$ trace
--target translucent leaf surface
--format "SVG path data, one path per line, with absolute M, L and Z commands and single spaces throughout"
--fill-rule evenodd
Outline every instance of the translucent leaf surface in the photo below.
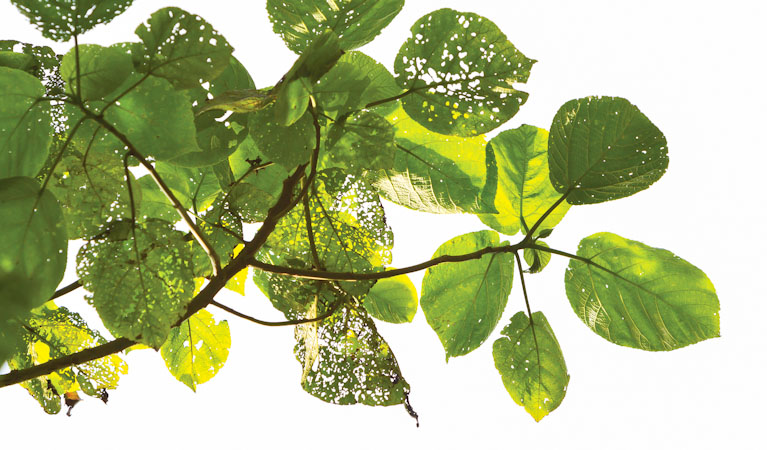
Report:
M 219 34 L 211 25 L 200 17 L 175 7 L 167 7 L 154 12 L 146 23 L 141 25 L 136 29 L 136 33 L 144 43 L 146 49 L 140 70 L 169 80 L 178 88 L 188 88 L 198 86 L 200 81 L 211 81 L 223 72 L 227 66 L 233 50 L 224 37 Z
M 281 36 L 289 48 L 297 53 L 303 53 L 307 46 L 314 38 L 329 29 L 333 30 L 339 37 L 342 49 L 347 50 L 357 48 L 373 40 L 391 21 L 399 12 L 404 4 L 404 0 L 301 0 L 295 1 L 267 0 L 267 10 L 275 32 Z
M 23 71 L 6 67 L 0 67 L 0 178 L 19 176 L 35 177 L 47 159 L 52 134 L 49 128 L 51 122 L 49 102 L 39 101 L 45 94 L 45 90 L 40 81 L 33 76 Z
M 543 270 L 551 260 L 551 253 L 537 249 L 525 248 L 523 252 L 525 262 L 529 265 L 528 273 L 537 273 Z M 545 247 L 549 247 L 546 243 L 538 239 L 535 244 Z
M 388 200 L 415 210 L 433 213 L 495 213 L 494 199 L 497 185 L 497 173 L 494 157 L 484 137 L 462 138 L 434 133 L 419 125 L 400 108 L 387 117 L 395 125 L 396 149 L 393 168 L 367 173 L 367 179 Z
M 479 259 L 455 263 L 446 263 L 427 269 L 423 281 L 421 292 L 421 306 L 428 323 L 437 334 L 446 352 L 446 358 L 467 354 L 477 348 L 486 340 L 497 324 L 505 307 L 511 290 L 514 265 L 513 255 L 506 253 L 490 253 Z M 500 245 L 498 233 L 487 230 L 458 236 L 441 245 L 432 257 L 463 254 Z
M 598 233 L 583 239 L 578 247 L 578 256 L 589 259 L 593 264 L 572 259 L 568 267 L 565 278 L 567 296 L 578 317 L 600 336 L 616 344 L 652 351 L 672 350 L 707 339 L 719 336 L 719 302 L 713 285 L 701 270 L 667 250 L 650 247 L 639 242 L 626 239 L 611 233 Z
M 274 104 L 270 104 L 269 106 L 249 114 L 249 126 L 250 134 L 261 153 L 270 161 L 280 164 L 286 169 L 290 169 L 308 161 L 315 146 L 315 130 L 311 114 L 307 112 L 291 126 L 281 126 L 275 117 Z
M 108 330 L 114 334 L 158 348 L 164 343 L 173 324 L 181 317 L 193 295 L 194 287 L 190 248 L 182 233 L 173 229 L 170 223 L 153 220 L 131 227 L 130 223 L 118 223 L 127 229 L 124 237 L 113 231 L 101 239 L 89 242 L 79 250 L 77 270 L 84 286 L 91 294 L 90 299 Z
M 498 172 L 498 188 L 495 198 L 495 205 L 499 214 L 483 214 L 479 216 L 483 223 L 506 235 L 513 235 L 522 230 L 525 234 L 537 221 L 562 195 L 554 189 L 550 182 L 549 175 L 547 150 L 548 132 L 529 125 L 524 125 L 516 129 L 502 132 L 488 142 L 494 154 Z M 550 229 L 557 225 L 569 208 L 569 204 L 563 202 L 542 222 L 538 230 Z
M 173 376 L 194 391 L 198 385 L 206 382 L 213 378 L 227 360 L 231 341 L 228 323 L 224 320 L 217 323 L 211 313 L 203 309 L 196 313 L 178 327 L 172 330 L 167 340 L 161 348 L 161 354 L 169 370 Z
M 319 344 L 318 355 L 302 386 L 310 394 L 326 402 L 345 405 L 362 404 L 373 406 L 388 406 L 406 402 L 409 392 L 409 385 L 402 376 L 395 357 L 385 340 L 379 335 L 372 320 L 362 309 L 343 307 L 340 311 L 320 323 L 317 334 Z M 306 350 L 305 341 L 299 336 L 296 352 L 296 356 L 303 365 Z
M 99 24 L 107 23 L 123 12 L 132 4 L 133 0 L 12 0 L 13 4 L 40 30 L 45 37 L 58 41 L 67 41 L 74 35 L 84 33 Z
M 388 278 L 378 280 L 365 297 L 363 304 L 368 313 L 374 318 L 388 322 L 395 323 L 403 323 L 412 321 L 417 310 L 418 302 L 418 296 L 414 285 L 406 275 L 399 275 L 399 276 Z
M 242 222 L 218 201 L 204 214 L 198 217 L 197 224 L 199 229 L 206 238 L 218 256 L 223 267 L 235 256 L 237 251 L 235 247 L 241 246 L 242 240 Z M 197 276 L 210 276 L 212 272 L 210 260 L 202 247 L 196 241 L 193 248 L 194 254 L 194 271 Z M 233 284 L 242 279 L 247 275 L 238 275 L 230 280 Z
M 511 323 L 502 330 L 503 336 L 494 342 L 493 353 L 496 368 L 500 373 L 505 387 L 515 402 L 524 408 L 537 422 L 557 408 L 564 398 L 569 380 L 569 376 L 561 349 L 551 327 L 542 312 L 534 312 L 532 320 L 523 312 L 519 312 L 512 317 Z
M 67 83 L 67 92 L 78 94 L 82 100 L 94 100 L 102 98 L 116 89 L 133 73 L 133 63 L 130 55 L 119 47 L 104 47 L 97 45 L 79 45 L 79 92 L 78 88 L 77 56 L 75 47 L 63 56 L 60 70 L 62 78 Z
M 355 175 L 359 175 L 368 170 L 390 169 L 394 164 L 396 149 L 394 128 L 387 120 L 375 113 L 367 111 L 363 111 L 351 115 L 340 121 L 334 122 L 329 131 L 325 152 L 321 156 L 324 167 L 340 167 Z
M 566 200 L 572 204 L 589 204 L 627 197 L 647 188 L 664 174 L 668 165 L 667 144 L 663 134 L 638 108 L 621 97 L 587 97 L 566 102 L 556 114 L 551 127 L 549 138 L 549 155 L 550 177 L 555 189 L 561 193 L 570 192 Z
M 67 236 L 62 212 L 54 196 L 48 190 L 42 190 L 38 182 L 33 179 L 24 177 L 0 178 L 0 229 L 3 237 L 0 241 L 0 323 L 7 319 L 24 313 L 46 302 L 54 292 L 64 273 L 67 257 Z
M 444 134 L 464 136 L 475 136 L 494 129 L 515 115 L 529 95 L 516 89 L 515 83 L 526 83 L 534 61 L 523 56 L 490 19 L 471 13 L 464 13 L 445 8 L 430 13 L 418 20 L 411 29 L 412 35 L 402 46 L 394 62 L 395 76 L 400 86 L 412 93 L 402 98 L 402 104 L 409 115 L 429 130 Z
M 205 210 L 210 207 L 221 190 L 218 180 L 211 167 L 193 168 L 188 168 L 161 162 L 155 164 L 156 170 L 166 184 L 185 208 L 198 213 Z

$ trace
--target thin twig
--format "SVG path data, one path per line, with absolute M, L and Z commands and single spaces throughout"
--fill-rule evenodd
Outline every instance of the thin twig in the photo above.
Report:
M 287 326 L 318 322 L 323 320 L 333 315 L 343 302 L 344 299 L 341 297 L 336 300 L 325 313 L 314 318 L 308 318 L 274 322 L 270 321 L 266 321 L 249 316 L 225 305 L 219 303 L 214 300 L 210 304 L 218 307 L 232 314 L 249 321 L 266 326 Z

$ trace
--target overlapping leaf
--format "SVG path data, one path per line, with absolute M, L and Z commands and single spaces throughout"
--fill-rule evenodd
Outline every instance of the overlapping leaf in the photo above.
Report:
M 167 340 L 161 348 L 161 353 L 166 365 L 173 376 L 194 391 L 198 385 L 206 382 L 213 378 L 227 360 L 231 341 L 228 323 L 224 321 L 216 322 L 211 313 L 203 309 L 172 330 Z
M 503 32 L 487 18 L 471 13 L 464 13 L 445 8 L 430 13 L 418 20 L 411 29 L 412 36 L 404 43 L 394 61 L 395 76 L 400 86 L 411 93 L 401 99 L 406 112 L 423 126 L 437 133 L 464 136 L 476 136 L 494 129 L 515 115 L 529 95 L 516 89 L 515 83 L 526 83 L 534 61 L 526 57 L 509 42 Z
M 249 133 L 262 155 L 270 161 L 281 165 L 288 170 L 301 164 L 305 163 L 309 160 L 316 143 L 316 135 L 311 114 L 307 111 L 295 122 L 289 126 L 281 126 L 275 117 L 274 103 L 249 114 Z
M 524 408 L 537 422 L 557 408 L 564 398 L 569 380 L 569 376 L 561 349 L 551 327 L 542 312 L 533 313 L 532 321 L 524 312 L 519 312 L 512 317 L 511 323 L 502 330 L 503 336 L 494 342 L 493 353 L 496 368 L 500 372 L 505 387 L 515 402 Z
M 592 204 L 629 196 L 647 188 L 664 174 L 668 165 L 667 144 L 663 134 L 638 108 L 621 97 L 587 97 L 569 101 L 562 106 L 554 117 L 549 136 L 549 162 L 551 183 L 559 193 L 569 193 L 567 201 L 572 204 Z
M 367 312 L 374 318 L 388 322 L 395 323 L 411 322 L 413 319 L 417 310 L 418 298 L 415 287 L 410 279 L 405 275 L 400 275 L 395 277 L 380 279 L 376 283 L 370 290 L 366 296 L 363 304 Z
M 91 292 L 90 298 L 106 327 L 115 335 L 130 339 L 158 348 L 164 343 L 171 328 L 184 312 L 194 290 L 192 256 L 189 246 L 182 233 L 173 229 L 170 223 L 157 220 L 149 220 L 140 224 L 119 222 L 102 238 L 88 242 L 78 253 L 78 273 L 86 289 Z
M 399 12 L 404 4 L 404 0 L 301 0 L 295 1 L 267 0 L 267 8 L 275 33 L 280 34 L 288 47 L 296 53 L 303 53 L 312 40 L 329 29 L 335 32 L 340 38 L 341 47 L 345 50 L 357 48 L 373 40 L 391 21 Z
M 325 167 L 338 167 L 356 175 L 362 175 L 365 171 L 391 169 L 394 164 L 396 149 L 394 128 L 388 121 L 374 112 L 363 111 L 351 115 L 333 123 L 328 134 L 325 151 L 322 155 L 322 162 Z
M 132 4 L 133 0 L 11 0 L 14 5 L 40 30 L 45 37 L 58 41 L 67 41 L 75 35 L 81 34 L 93 28 L 97 25 L 107 23 L 123 12 Z
M 562 195 L 554 189 L 550 182 L 549 175 L 547 150 L 548 132 L 529 125 L 524 125 L 516 129 L 501 132 L 488 143 L 494 154 L 498 170 L 498 188 L 495 198 L 495 205 L 499 214 L 483 214 L 478 217 L 488 226 L 506 235 L 513 235 L 521 230 L 526 233 L 548 209 L 556 203 Z M 561 202 L 538 227 L 538 231 L 552 228 L 559 223 L 569 208 L 569 203 Z
M 616 344 L 652 351 L 672 350 L 707 339 L 719 336 L 719 302 L 713 285 L 701 270 L 667 250 L 650 247 L 639 242 L 626 239 L 611 233 L 599 233 L 581 240 L 577 256 L 588 259 L 592 263 L 572 259 L 565 276 L 566 293 L 577 316 L 600 336 Z
M 529 248 L 525 248 L 523 252 L 524 260 L 529 266 L 528 273 L 537 273 L 543 270 L 551 260 L 551 253 L 542 250 Z M 549 246 L 544 242 L 538 239 L 535 243 L 539 246 L 548 248 Z
M 62 78 L 67 83 L 67 92 L 79 95 L 82 100 L 97 100 L 112 92 L 122 84 L 133 72 L 133 63 L 130 55 L 119 47 L 104 47 L 97 45 L 80 45 L 63 56 L 60 70 Z
M 443 264 L 427 269 L 423 281 L 421 293 L 421 306 L 428 323 L 437 334 L 446 352 L 446 358 L 467 354 L 477 348 L 486 340 L 497 324 L 505 307 L 511 290 L 514 265 L 513 256 L 509 253 L 489 253 L 478 259 L 455 263 Z M 499 235 L 493 231 L 486 230 L 458 236 L 441 245 L 433 256 L 434 258 L 444 255 L 458 255 L 500 245 Z

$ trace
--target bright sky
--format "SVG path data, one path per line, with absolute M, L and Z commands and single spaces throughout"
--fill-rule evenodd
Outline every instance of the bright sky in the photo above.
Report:
M 721 337 L 669 353 L 649 353 L 613 345 L 589 331 L 573 313 L 564 291 L 565 260 L 556 256 L 543 273 L 526 277 L 533 310 L 544 311 L 562 347 L 572 381 L 560 408 L 537 424 L 507 394 L 492 361 L 492 343 L 513 314 L 524 308 L 518 276 L 500 326 L 481 348 L 446 365 L 440 342 L 419 311 L 413 324 L 380 326 L 412 388 L 411 402 L 422 418 L 419 430 L 403 408 L 344 407 L 326 404 L 306 394 L 299 385 L 300 367 L 293 355 L 293 329 L 260 327 L 211 308 L 217 319 L 229 319 L 233 344 L 226 367 L 195 394 L 169 374 L 159 354 L 149 350 L 128 354 L 129 371 L 106 405 L 89 397 L 74 409 L 72 417 L 47 415 L 21 387 L 0 388 L 0 437 L 8 447 L 76 446 L 80 449 L 131 448 L 151 442 L 155 448 L 308 446 L 316 449 L 333 448 L 458 447 L 492 445 L 514 448 L 752 448 L 754 438 L 763 442 L 765 352 L 767 304 L 761 282 L 767 272 L 764 197 L 765 138 L 764 27 L 767 9 L 762 1 L 731 0 L 725 8 L 721 1 L 573 1 L 409 0 L 401 13 L 376 41 L 361 49 L 390 68 L 411 24 L 423 15 L 442 6 L 478 13 L 494 21 L 524 54 L 538 60 L 524 89 L 531 95 L 516 117 L 500 129 L 510 129 L 526 123 L 548 128 L 555 112 L 566 100 L 595 94 L 624 96 L 637 106 L 667 135 L 670 161 L 668 173 L 650 189 L 629 198 L 592 206 L 573 207 L 547 242 L 553 247 L 574 252 L 581 238 L 603 230 L 669 250 L 701 268 L 714 283 L 721 302 Z M 80 42 L 106 44 L 137 39 L 131 32 L 156 9 L 173 4 L 203 16 L 229 40 L 259 87 L 271 85 L 289 68 L 295 57 L 271 30 L 262 1 L 139 1 L 109 26 L 101 26 L 82 37 Z M 386 203 L 387 214 L 395 235 L 395 267 L 426 261 L 441 243 L 456 235 L 487 228 L 472 216 L 437 216 L 410 212 Z M 41 44 L 46 42 L 7 1 L 0 3 L 0 37 Z M 244 298 L 223 293 L 217 299 L 260 318 L 279 320 L 279 315 L 253 287 Z M 66 305 L 81 305 L 82 290 L 67 297 Z M 422 272 L 411 277 L 419 288 Z M 55 46 L 63 54 L 70 46 Z

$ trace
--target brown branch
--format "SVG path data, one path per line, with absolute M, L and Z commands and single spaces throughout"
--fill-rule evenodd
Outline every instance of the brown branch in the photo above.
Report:
M 67 294 L 81 287 L 82 287 L 82 283 L 79 279 L 66 286 L 55 291 L 55 293 L 50 297 L 49 301 L 58 298 Z
M 297 325 L 321 321 L 333 315 L 335 312 L 343 302 L 343 297 L 336 300 L 327 311 L 321 315 L 314 318 L 309 318 L 274 322 L 261 320 L 247 315 L 225 305 L 219 303 L 214 300 L 210 303 L 236 316 L 255 323 L 266 326 L 284 326 Z

